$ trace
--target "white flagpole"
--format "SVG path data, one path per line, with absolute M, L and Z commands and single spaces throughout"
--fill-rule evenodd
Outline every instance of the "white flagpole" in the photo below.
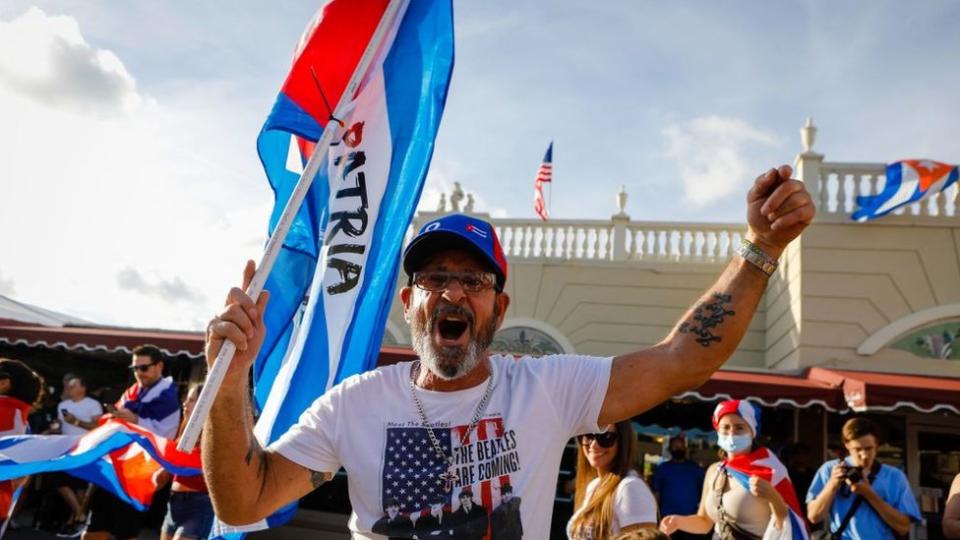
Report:
M 325 158 L 329 147 L 338 130 L 336 121 L 328 120 L 321 137 L 308 161 L 275 229 L 268 242 L 259 265 L 246 293 L 255 300 L 262 291 L 266 280 L 278 255 L 283 242 L 312 182 Z M 226 340 L 209 371 L 193 412 L 186 425 L 177 447 L 179 451 L 188 452 L 193 450 L 236 349 L 232 341 Z M 333 117 L 340 118 L 356 92 L 395 17 L 402 17 L 410 0 L 390 0 L 378 24 L 333 113 Z

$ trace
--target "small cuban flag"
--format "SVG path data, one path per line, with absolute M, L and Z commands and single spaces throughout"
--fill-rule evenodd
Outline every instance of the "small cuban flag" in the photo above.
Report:
M 749 492 L 750 476 L 756 476 L 768 481 L 781 496 L 789 509 L 789 514 L 783 528 L 776 537 L 779 540 L 808 540 L 809 536 L 796 493 L 785 466 L 769 449 L 762 447 L 748 454 L 739 454 L 725 461 L 723 465 L 732 478 L 738 482 Z
M 886 166 L 886 180 L 882 192 L 876 195 L 858 196 L 856 202 L 858 207 L 851 216 L 853 220 L 863 222 L 883 216 L 897 209 L 922 200 L 936 193 L 944 191 L 958 181 L 958 166 L 926 159 L 910 159 L 895 162 Z

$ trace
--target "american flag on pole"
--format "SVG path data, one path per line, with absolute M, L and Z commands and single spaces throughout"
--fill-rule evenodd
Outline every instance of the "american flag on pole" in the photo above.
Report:
M 545 221 L 548 219 L 548 210 L 545 198 L 543 192 L 543 184 L 552 182 L 552 152 L 553 142 L 551 141 L 536 175 L 535 182 L 534 207 L 535 211 L 540 218 Z

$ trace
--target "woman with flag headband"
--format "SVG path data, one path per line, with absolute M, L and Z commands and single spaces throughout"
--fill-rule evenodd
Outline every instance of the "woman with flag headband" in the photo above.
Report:
M 730 400 L 719 403 L 714 412 L 712 422 L 717 432 L 722 461 L 714 464 L 707 471 L 700 507 L 697 514 L 686 516 L 670 515 L 663 518 L 660 527 L 667 535 L 679 530 L 696 534 L 704 534 L 712 530 L 714 540 L 803 540 L 809 539 L 796 494 L 785 467 L 770 449 L 758 445 L 760 422 L 760 409 L 746 400 Z

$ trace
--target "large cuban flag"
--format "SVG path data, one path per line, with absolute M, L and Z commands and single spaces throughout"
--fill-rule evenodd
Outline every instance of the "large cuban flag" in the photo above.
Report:
M 315 399 L 333 385 L 352 374 L 371 369 L 376 363 L 397 273 L 402 243 L 419 198 L 431 157 L 453 66 L 452 6 L 450 1 L 412 1 L 402 8 L 343 118 L 331 120 L 331 107 L 338 102 L 387 5 L 387 0 L 333 0 L 324 6 L 301 38 L 291 70 L 257 141 L 259 154 L 276 199 L 269 227 L 272 232 L 315 144 L 328 122 L 337 122 L 339 133 L 296 218 L 264 288 L 272 294 L 265 316 L 267 335 L 254 368 L 254 398 L 259 417 L 254 434 L 266 446 L 283 434 Z M 259 525 L 275 525 L 291 515 L 290 508 Z
M 24 435 L 0 437 L 0 481 L 53 471 L 67 471 L 72 475 L 87 480 L 112 493 L 138 510 L 145 510 L 150 504 L 158 485 L 158 476 L 163 468 L 175 474 L 187 476 L 201 474 L 200 452 L 184 453 L 176 450 L 176 441 L 163 438 L 137 425 L 113 419 L 82 435 Z
M 856 202 L 858 207 L 852 214 L 852 219 L 861 222 L 878 218 L 906 205 L 920 201 L 938 192 L 942 192 L 958 181 L 958 166 L 935 161 L 911 159 L 890 163 L 886 169 L 886 179 L 883 190 L 878 195 L 858 196 Z
M 808 540 L 809 536 L 798 499 L 796 493 L 785 466 L 769 449 L 762 447 L 748 454 L 739 454 L 723 462 L 723 466 L 731 476 L 748 491 L 750 490 L 749 482 L 751 476 L 757 476 L 771 483 L 784 500 L 790 510 L 788 522 L 781 531 L 769 526 L 763 540 Z

